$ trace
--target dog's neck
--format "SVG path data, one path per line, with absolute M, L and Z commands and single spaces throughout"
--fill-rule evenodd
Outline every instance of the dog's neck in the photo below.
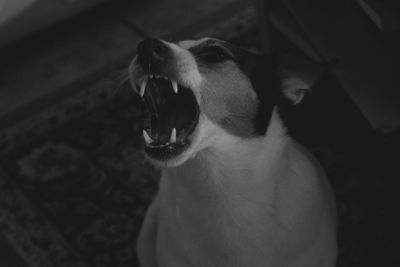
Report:
M 287 136 L 285 128 L 275 109 L 265 136 L 252 138 L 242 138 L 230 135 L 222 136 L 216 140 L 214 145 L 201 151 L 193 158 L 189 160 L 182 165 L 174 168 L 168 168 L 164 170 L 169 187 L 177 197 L 183 193 L 185 199 L 194 197 L 196 200 L 205 199 L 213 199 L 213 196 L 223 195 L 228 198 L 249 194 L 256 198 L 254 190 L 260 186 L 264 187 L 275 180 L 285 161 L 280 160 L 285 156 L 287 145 L 291 139 Z

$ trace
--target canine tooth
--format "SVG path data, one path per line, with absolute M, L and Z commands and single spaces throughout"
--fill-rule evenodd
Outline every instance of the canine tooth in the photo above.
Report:
M 160 78 L 160 75 L 156 74 L 155 75 L 154 74 L 155 78 Z
M 144 95 L 148 80 L 147 76 L 146 78 L 143 79 L 140 85 L 140 96 L 143 97 L 143 95 Z
M 169 142 L 172 143 L 176 143 L 176 128 L 173 128 L 171 133 L 170 140 Z
M 146 131 L 147 130 L 142 129 L 144 130 L 142 131 L 144 139 L 147 145 L 148 145 L 151 143 L 155 141 L 150 137 Z
M 176 81 L 171 80 L 172 88 L 173 86 L 173 90 L 177 95 L 178 91 L 178 86 Z
M 153 78 L 153 74 L 150 74 L 149 77 L 151 80 Z
M 164 80 L 168 80 L 168 77 L 164 76 L 163 77 Z

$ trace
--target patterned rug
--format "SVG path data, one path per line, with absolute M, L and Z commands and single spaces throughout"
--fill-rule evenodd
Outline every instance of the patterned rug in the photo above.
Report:
M 47 133 L 28 145 L 17 147 L 5 157 L 0 159 L 5 174 L 0 176 L 0 228 L 32 266 L 61 266 L 136 267 L 135 240 L 147 206 L 157 190 L 159 171 L 145 162 L 141 150 L 142 144 L 140 124 L 144 114 L 141 102 L 130 92 L 128 97 L 119 97 Z M 325 91 L 315 92 L 296 108 L 296 116 L 292 120 L 292 134 L 314 152 L 327 171 L 335 191 L 337 199 L 340 225 L 339 230 L 340 253 L 338 266 L 400 266 L 392 231 L 397 226 L 390 216 L 398 212 L 388 196 L 393 193 L 388 185 L 388 175 L 381 173 L 382 159 L 376 148 L 379 138 L 366 124 L 351 102 L 335 82 L 328 79 Z M 253 47 L 258 45 L 257 31 L 252 30 L 233 40 L 242 46 Z M 340 102 L 340 111 L 336 106 Z

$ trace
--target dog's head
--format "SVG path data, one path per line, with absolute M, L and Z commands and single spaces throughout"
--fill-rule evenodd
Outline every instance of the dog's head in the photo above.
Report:
M 280 63 L 276 56 L 255 53 L 239 48 L 220 40 L 208 38 L 198 40 L 183 41 L 178 43 L 172 43 L 156 39 L 148 39 L 141 42 L 137 49 L 137 54 L 130 64 L 129 71 L 131 84 L 144 100 L 149 112 L 149 125 L 144 126 L 143 134 L 146 146 L 145 151 L 148 157 L 155 163 L 162 166 L 176 166 L 181 164 L 201 150 L 213 145 L 218 138 L 227 134 L 248 138 L 264 134 L 274 107 L 285 99 L 297 104 L 309 88 L 310 81 L 297 77 L 290 68 L 285 69 L 280 67 Z

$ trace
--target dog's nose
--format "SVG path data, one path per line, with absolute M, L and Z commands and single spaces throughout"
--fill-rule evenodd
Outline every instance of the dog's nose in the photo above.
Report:
M 147 66 L 156 63 L 158 63 L 164 59 L 165 59 L 169 51 L 169 49 L 167 45 L 161 41 L 157 39 L 153 38 L 148 38 L 150 39 L 146 39 L 139 43 L 138 48 L 137 46 L 137 51 L 139 63 L 143 66 Z

